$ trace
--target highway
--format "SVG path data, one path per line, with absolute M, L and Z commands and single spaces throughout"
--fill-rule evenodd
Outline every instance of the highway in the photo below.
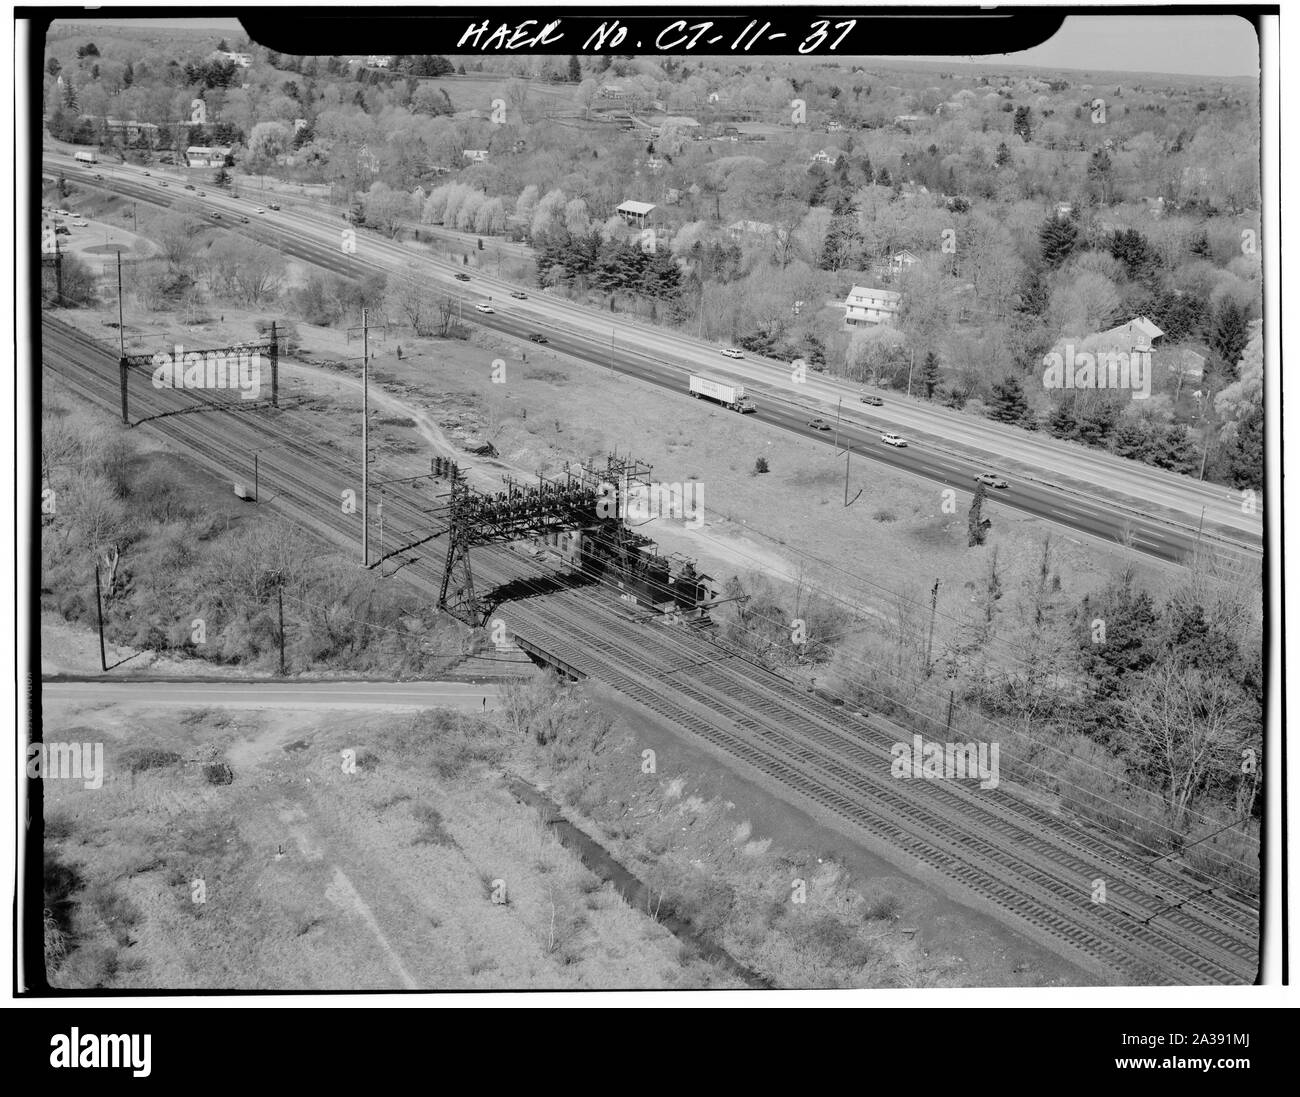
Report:
M 978 473 L 994 470 L 1009 480 L 1010 488 L 989 493 L 995 501 L 1075 532 L 1119 544 L 1166 562 L 1184 563 L 1195 550 L 1227 567 L 1256 567 L 1262 551 L 1262 512 L 1243 509 L 1240 493 L 1072 446 L 1047 442 L 1028 433 L 928 405 L 916 407 L 891 393 L 884 408 L 868 408 L 858 401 L 856 388 L 816 377 L 796 386 L 785 366 L 753 360 L 739 362 L 722 357 L 715 348 L 636 323 L 619 314 L 606 315 L 535 292 L 522 302 L 508 296 L 517 287 L 474 269 L 469 284 L 455 280 L 459 265 L 418 253 L 361 229 L 355 233 L 356 251 L 344 251 L 344 220 L 334 227 L 319 214 L 285 210 L 254 214 L 258 202 L 208 190 L 204 198 L 184 189 L 183 177 L 143 176 L 142 169 L 105 165 L 89 167 L 47 154 L 45 169 L 143 201 L 205 215 L 222 212 L 214 225 L 239 232 L 290 255 L 351 278 L 379 270 L 392 276 L 413 265 L 460 303 L 467 320 L 522 340 L 535 331 L 545 335 L 550 348 L 686 396 L 686 376 L 693 371 L 741 379 L 760 405 L 754 418 L 831 446 L 851 444 L 855 454 L 966 493 Z M 878 438 L 883 429 L 902 432 L 910 443 L 904 450 L 886 446 Z M 827 435 L 806 425 L 815 416 L 839 421 L 839 430 Z M 495 313 L 478 313 L 472 305 L 490 298 Z M 992 456 L 990 449 L 1016 454 L 1015 460 Z
M 41 685 L 43 700 L 88 703 L 238 707 L 307 708 L 326 705 L 332 708 L 454 708 L 479 712 L 495 710 L 499 686 L 490 683 L 440 682 L 340 682 L 336 681 L 290 682 L 247 680 L 173 681 L 162 679 L 128 679 L 46 680 Z

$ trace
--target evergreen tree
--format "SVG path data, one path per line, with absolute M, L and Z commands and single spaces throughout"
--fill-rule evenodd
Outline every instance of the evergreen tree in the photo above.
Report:
M 1064 400 L 1055 407 L 1048 421 L 1048 429 L 1051 434 L 1059 438 L 1073 438 L 1077 430 L 1077 424 L 1072 403 Z
M 1234 487 L 1259 490 L 1263 481 L 1264 465 L 1264 413 L 1262 405 L 1257 404 L 1245 415 L 1238 419 L 1235 432 L 1224 456 L 1224 466 Z
M 927 400 L 933 400 L 935 391 L 940 379 L 940 371 L 939 360 L 935 352 L 932 350 L 927 352 L 923 364 L 921 379 L 922 386 Z
M 568 64 L 568 78 L 571 83 L 580 83 L 582 78 L 581 66 L 579 60 L 576 55 L 571 55 Z
M 123 71 L 122 80 L 124 87 L 130 87 L 134 80 L 134 70 L 131 63 L 127 62 Z
M 1011 155 L 1009 149 L 1005 142 L 1001 142 L 998 147 L 995 160 L 995 167 L 1002 168 L 1011 161 Z
M 1236 376 L 1236 368 L 1249 337 L 1246 313 L 1232 299 L 1225 299 L 1215 314 L 1210 336 L 1210 344 L 1222 361 L 1231 371 L 1232 376 Z
M 992 386 L 989 417 L 996 421 L 1015 424 L 1027 418 L 1029 414 L 1028 405 L 1020 379 L 1008 375 L 1004 380 Z
M 1031 119 L 1031 112 L 1029 106 L 1022 106 L 1015 109 L 1013 132 L 1025 142 L 1029 142 L 1032 134 Z
M 1061 218 L 1051 215 L 1040 227 L 1038 235 L 1041 257 L 1044 265 L 1050 269 L 1057 269 L 1073 252 L 1078 242 L 1079 231 L 1077 222 L 1073 217 Z

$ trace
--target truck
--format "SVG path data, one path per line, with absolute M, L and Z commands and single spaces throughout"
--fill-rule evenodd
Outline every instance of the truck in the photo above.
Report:
M 689 391 L 692 397 L 698 399 L 702 397 L 718 403 L 740 413 L 753 412 L 757 410 L 756 405 L 746 395 L 743 385 L 724 382 L 694 374 L 690 376 Z
M 97 162 L 97 154 L 92 151 L 79 151 L 75 153 L 74 158 L 77 162 L 93 164 Z

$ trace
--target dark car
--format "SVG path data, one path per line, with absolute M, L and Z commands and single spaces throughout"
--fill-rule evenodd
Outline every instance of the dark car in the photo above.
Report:
M 168 187 L 169 185 L 166 181 L 160 180 L 158 184 L 162 187 Z
M 146 170 L 144 172 L 143 170 L 143 175 L 147 177 L 152 175 L 150 171 Z
M 249 224 L 249 218 L 245 216 L 242 216 L 238 218 L 240 224 Z
M 538 332 L 533 332 L 528 335 L 528 339 L 533 342 L 539 344 L 547 344 L 549 341 L 546 336 Z
M 57 225 L 54 230 L 55 234 L 70 235 L 70 229 L 63 225 Z
M 808 426 L 813 429 L 820 431 L 828 431 L 832 430 L 832 425 L 822 418 L 814 418 L 808 422 Z
M 510 295 L 512 298 L 520 300 L 527 300 L 527 294 L 521 291 L 513 291 Z
M 104 178 L 102 174 L 97 173 L 94 175 L 94 179 L 99 180 L 103 180 L 103 177 Z
M 206 197 L 206 192 L 201 190 L 199 190 L 198 192 L 197 190 L 197 195 L 201 197 Z
M 222 215 L 220 212 L 214 211 L 210 214 L 213 219 L 221 219 Z
M 196 187 L 192 184 L 186 184 L 184 189 L 192 191 L 196 190 Z
M 1007 481 L 990 473 L 983 473 L 974 477 L 975 481 L 982 483 L 986 486 L 1004 490 L 1010 486 Z
M 267 208 L 273 211 L 279 211 L 282 207 L 278 204 L 274 203 L 269 203 Z
M 456 280 L 466 282 L 470 281 L 470 276 L 461 272 L 457 272 L 454 276 Z
M 868 394 L 860 397 L 861 402 L 870 406 L 878 407 L 883 405 L 883 400 L 878 396 Z

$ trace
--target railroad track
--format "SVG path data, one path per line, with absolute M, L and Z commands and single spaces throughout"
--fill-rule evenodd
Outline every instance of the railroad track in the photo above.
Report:
M 1255 908 L 1205 884 L 1166 864 L 1145 864 L 1133 848 L 1117 844 L 996 790 L 975 791 L 956 781 L 898 781 L 890 776 L 890 746 L 912 735 L 876 715 L 866 717 L 838 708 L 692 630 L 630 621 L 604 591 L 579 587 L 508 603 L 494 613 L 530 643 L 624 693 L 734 760 L 779 794 L 836 818 L 847 832 L 864 837 L 906 870 L 919 862 L 952 881 L 1008 921 L 1056 944 L 1058 951 L 1118 982 L 1249 983 L 1256 977 L 1258 918 Z M 339 491 L 356 485 L 355 459 L 327 438 L 305 436 L 312 426 L 337 427 L 305 420 L 293 410 L 171 416 L 180 394 L 136 384 L 131 407 L 152 418 L 149 423 L 223 477 L 232 474 L 232 453 L 273 445 L 283 453 L 276 465 L 277 508 L 327 543 L 355 546 L 360 527 L 340 523 Z M 46 363 L 87 399 L 117 409 L 117 362 L 103 346 L 50 317 L 45 323 Z M 537 565 L 502 546 L 475 549 L 475 575 L 496 585 L 539 575 Z M 444 538 L 429 539 L 395 578 L 431 601 L 440 579 Z M 385 512 L 412 529 L 429 525 L 427 502 L 412 491 L 385 492 Z M 1107 903 L 1092 903 L 1091 884 L 1097 878 L 1107 881 Z

